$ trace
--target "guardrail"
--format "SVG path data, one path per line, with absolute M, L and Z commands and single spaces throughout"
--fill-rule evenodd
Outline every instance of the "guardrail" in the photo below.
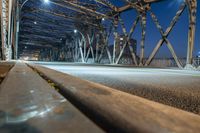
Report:
M 154 67 L 178 67 L 176 63 L 173 58 L 157 58 L 153 60 L 152 61 L 149 66 Z M 130 58 L 122 58 L 119 63 L 120 64 L 124 64 L 129 65 L 133 64 L 132 59 Z M 194 58 L 193 61 L 193 65 L 196 67 L 200 66 L 200 58 Z M 179 60 L 184 67 L 186 64 L 186 58 L 179 58 Z M 107 59 L 102 59 L 101 64 L 109 64 L 109 60 Z M 145 62 L 148 59 L 144 59 Z M 91 62 L 92 64 L 92 61 Z

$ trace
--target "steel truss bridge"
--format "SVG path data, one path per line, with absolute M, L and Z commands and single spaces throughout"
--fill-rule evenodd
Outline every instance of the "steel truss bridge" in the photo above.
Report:
M 101 61 L 103 55 L 106 53 L 110 63 L 114 64 L 118 64 L 124 53 L 124 49 L 128 46 L 133 63 L 137 66 L 148 66 L 154 58 L 162 45 L 166 44 L 171 53 L 174 60 L 179 68 L 185 67 L 179 60 L 168 37 L 170 33 L 173 29 L 184 10 L 188 10 L 188 17 L 189 21 L 188 30 L 188 43 L 186 65 L 187 66 L 193 65 L 193 52 L 195 35 L 197 4 L 197 0 L 184 0 L 180 6 L 180 7 L 167 29 L 163 29 L 158 19 L 152 10 L 150 5 L 165 1 L 163 0 L 121 0 L 124 4 L 124 6 L 118 7 L 108 0 L 50 0 L 51 7 L 46 6 L 42 6 L 43 0 L 13 0 L 8 2 L 8 0 L 2 0 L 1 5 L 1 25 L 2 41 L 1 58 L 5 60 L 17 59 L 21 56 L 32 55 L 32 57 L 43 59 L 46 57 L 50 60 L 59 60 L 60 57 L 64 57 L 72 61 L 76 62 L 78 61 L 87 62 L 89 56 L 92 56 L 93 61 L 97 63 Z M 162 36 L 151 53 L 147 60 L 144 61 L 146 28 L 146 15 L 149 13 L 158 30 Z M 139 25 L 142 31 L 140 45 L 140 52 L 138 56 L 136 54 L 130 41 L 137 25 L 138 27 Z M 131 29 L 126 29 L 122 17 L 122 13 L 128 10 L 134 10 L 137 14 L 136 18 L 132 25 Z M 118 54 L 116 54 L 116 46 L 119 38 L 118 27 L 122 28 L 124 39 L 123 45 Z M 114 34 L 113 45 L 113 49 L 110 51 L 108 47 L 108 42 L 111 34 Z M 108 20 L 110 23 L 106 26 L 102 24 L 102 20 Z M 74 28 L 78 34 L 73 34 Z
M 199 133 L 200 129 L 200 71 L 198 71 L 200 62 L 200 58 L 195 59 L 193 55 L 197 13 L 197 0 L 176 0 L 181 2 L 175 15 L 166 29 L 161 26 L 160 21 L 153 11 L 153 6 L 168 0 L 117 0 L 124 4 L 119 6 L 112 0 L 1 0 L 0 7 L 1 20 L 0 79 L 0 133 L 14 132 L 21 133 L 91 133 L 104 133 L 108 132 L 113 133 L 161 133 L 165 132 L 182 133 Z M 183 58 L 178 57 L 174 49 L 175 44 L 169 38 L 178 22 L 187 9 L 188 18 L 189 22 L 188 29 L 187 55 Z M 151 17 L 152 21 L 157 29 L 161 36 L 150 55 L 146 59 L 146 45 L 147 17 Z M 151 68 L 157 54 L 165 44 L 170 52 L 175 66 L 182 69 L 172 68 Z M 123 15 L 126 12 L 132 10 L 136 14 L 133 18 L 131 27 L 127 28 Z M 139 47 L 139 53 L 136 52 L 136 41 L 133 33 L 140 27 L 141 32 L 141 38 L 138 43 Z M 124 58 L 131 60 L 132 65 L 120 65 Z

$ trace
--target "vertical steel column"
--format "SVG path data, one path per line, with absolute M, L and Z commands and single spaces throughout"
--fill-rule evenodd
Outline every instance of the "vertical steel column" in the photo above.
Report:
M 15 48 L 14 49 L 15 53 L 14 51 L 15 55 L 14 54 L 15 59 L 18 59 L 19 57 L 18 53 L 18 49 L 19 45 L 18 47 L 19 35 L 20 21 L 20 17 L 21 11 L 24 6 L 29 0 L 25 0 L 21 5 L 20 7 L 19 0 L 16 0 L 16 17 L 15 15 L 16 19 L 16 26 L 15 41 Z
M 83 52 L 82 47 L 84 44 L 83 37 L 80 41 L 79 39 L 79 48 L 81 56 L 82 63 L 85 63 L 84 56 Z
M 86 49 L 88 44 L 87 35 L 86 36 L 87 33 L 84 34 L 83 32 L 84 39 L 85 37 L 85 42 L 83 44 L 83 49 L 84 61 L 86 59 L 87 49 Z
M 96 49 L 95 62 L 98 63 L 99 51 L 99 45 L 100 37 L 99 33 L 97 33 L 96 38 Z
M 19 35 L 19 31 L 20 17 L 20 12 L 19 1 L 17 0 L 16 3 L 16 28 L 15 41 L 15 59 L 18 59 L 19 58 L 18 53 L 18 47 Z
M 144 54 L 145 42 L 146 28 L 146 11 L 144 11 L 143 13 L 142 11 L 140 18 L 141 16 L 141 21 L 142 35 L 140 47 L 141 47 L 140 52 L 140 61 L 139 65 L 141 66 L 145 65 L 143 64 L 144 62 L 143 63 L 144 58 Z
M 16 59 L 15 55 L 16 55 L 15 47 L 16 35 L 16 26 L 17 22 L 16 21 L 16 12 L 17 0 L 13 0 L 12 13 L 12 27 L 11 36 L 12 34 L 11 39 L 11 44 L 13 47 L 13 58 Z
M 79 47 L 78 44 L 78 39 L 75 39 L 75 62 L 78 62 L 79 51 L 78 48 Z
M 187 59 L 186 64 L 189 65 L 187 64 L 191 65 L 193 61 L 193 51 L 194 45 L 195 35 L 196 21 L 197 5 L 197 0 L 186 0 L 187 6 L 188 6 L 189 16 L 189 25 L 188 40 L 188 44 L 187 55 Z
M 86 60 L 87 63 L 90 53 L 93 55 L 92 56 L 93 62 L 95 62 L 94 53 L 93 46 L 92 46 L 94 39 L 94 33 L 92 33 L 92 37 L 91 38 L 89 34 L 87 34 L 87 36 L 89 44 L 89 48 L 87 54 L 85 61 Z
M 114 40 L 113 51 L 113 58 L 112 63 L 114 64 L 115 63 L 116 53 L 116 48 L 118 36 L 117 27 L 118 29 L 118 21 L 119 17 L 117 17 L 119 16 L 115 17 L 113 24 L 114 22 L 114 34 L 113 32 L 114 36 Z
M 10 27 L 8 30 L 8 22 L 10 21 L 9 18 L 11 17 L 9 17 L 11 14 L 12 13 L 7 11 L 10 11 L 6 8 L 11 6 L 7 5 L 9 4 L 7 0 L 1 0 L 1 29 L 2 45 L 2 51 L 3 59 L 6 60 L 10 60 L 11 58 L 12 53 L 11 52 L 12 48 L 11 50 L 11 45 L 8 44 L 8 40 L 7 35 L 9 29 L 10 31 Z M 11 0 L 10 2 L 12 2 Z
M 9 58 L 8 56 L 9 60 L 8 58 L 9 61 L 12 57 L 12 46 L 11 42 L 12 38 L 11 34 L 12 30 L 12 8 L 13 0 L 9 0 L 8 3 L 9 4 L 8 11 L 8 19 L 7 17 L 8 21 L 8 41 L 9 55 L 8 54 Z
M 109 33 L 106 34 L 106 31 L 102 31 L 105 29 L 101 29 L 100 32 L 102 38 L 103 46 L 101 44 L 101 53 L 98 59 L 99 64 L 103 56 L 104 52 L 104 50 L 106 50 L 108 57 L 110 63 L 112 63 L 112 59 L 111 54 L 108 48 L 108 40 L 111 34 L 113 25 L 112 26 L 111 24 Z

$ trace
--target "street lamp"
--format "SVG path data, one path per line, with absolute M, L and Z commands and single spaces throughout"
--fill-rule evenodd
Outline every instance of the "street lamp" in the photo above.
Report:
M 17 29 L 16 37 L 15 46 L 15 55 L 17 60 L 18 56 L 18 45 L 19 31 L 20 17 L 19 16 L 22 10 L 22 9 L 27 2 L 31 0 L 26 0 L 21 4 L 20 8 L 18 5 L 17 8 L 17 12 L 16 10 L 17 14 L 17 19 L 16 17 L 17 21 L 16 19 L 17 23 L 17 27 L 16 25 Z M 41 0 L 45 3 L 49 3 L 51 1 L 47 0 Z M 35 20 L 34 24 L 36 25 L 37 23 Z
M 200 52 L 199 50 L 197 57 L 198 56 L 199 59 L 200 57 Z
M 75 35 L 76 33 L 80 33 L 82 37 L 84 40 L 85 42 L 85 37 L 84 36 L 79 30 L 75 29 L 74 30 Z
M 75 29 L 74 28 L 74 32 L 75 34 L 79 33 L 81 36 L 83 40 L 84 44 L 84 55 L 82 49 L 82 44 L 79 44 L 80 47 L 79 47 L 81 54 L 82 62 L 85 63 L 84 56 L 85 58 L 86 50 L 86 40 L 84 36 L 79 30 Z
M 21 11 L 23 7 L 23 6 L 30 0 L 25 0 L 22 4 L 20 8 Z M 44 3 L 49 3 L 49 0 L 43 0 Z
M 45 3 L 49 3 L 49 0 L 44 0 Z
M 77 30 L 75 28 L 74 33 L 77 33 Z

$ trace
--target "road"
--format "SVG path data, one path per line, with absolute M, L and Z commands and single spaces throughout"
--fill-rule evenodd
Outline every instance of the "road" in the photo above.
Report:
M 144 68 L 136 68 L 132 67 L 112 66 L 92 65 L 76 64 L 54 63 L 38 63 L 41 65 L 61 72 L 65 73 L 87 80 L 105 85 L 125 92 L 129 93 L 161 103 L 182 109 L 193 113 L 200 114 L 200 71 L 192 71 L 173 69 L 166 69 Z

